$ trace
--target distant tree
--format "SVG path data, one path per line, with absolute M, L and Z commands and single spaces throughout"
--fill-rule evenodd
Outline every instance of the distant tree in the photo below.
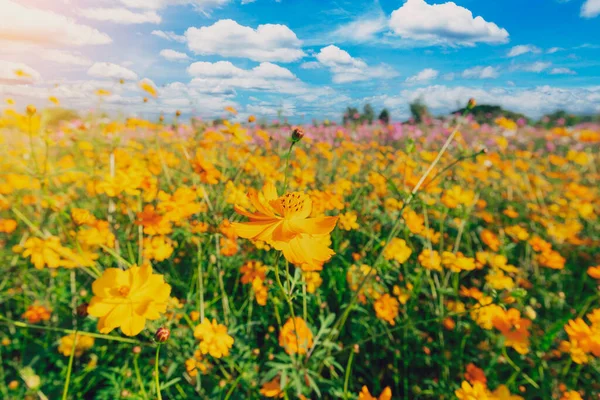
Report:
M 572 126 L 583 123 L 596 122 L 600 120 L 600 115 L 577 115 L 569 113 L 564 110 L 558 110 L 552 113 L 544 115 L 537 124 L 547 127 L 555 126 L 559 125 Z
M 379 117 L 378 118 L 381 123 L 385 125 L 388 125 L 390 121 L 390 116 L 389 111 L 385 108 L 384 108 L 379 115 Z
M 495 119 L 502 116 L 516 121 L 520 119 L 524 119 L 526 121 L 530 121 L 524 114 L 513 112 L 509 110 L 506 110 L 499 106 L 493 105 L 482 104 L 476 106 L 469 112 L 473 117 L 475 121 L 481 124 L 486 123 L 490 124 L 494 122 Z M 462 108 L 453 112 L 452 114 L 458 114 L 462 115 L 466 108 Z
M 375 112 L 373 108 L 370 104 L 365 104 L 363 108 L 363 113 L 361 117 L 361 121 L 366 121 L 370 126 L 372 124 L 375 118 Z
M 360 114 L 357 108 L 348 106 L 346 110 L 343 117 L 343 124 L 345 125 L 349 123 L 355 123 L 359 121 L 360 119 Z
M 416 123 L 421 123 L 426 118 L 430 116 L 429 110 L 428 109 L 426 105 L 419 99 L 409 104 L 411 114 Z

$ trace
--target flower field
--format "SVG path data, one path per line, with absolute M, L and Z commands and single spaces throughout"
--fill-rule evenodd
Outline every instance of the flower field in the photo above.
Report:
M 175 115 L 142 119 L 109 119 L 96 114 L 81 119 L 51 118 L 53 110 L 5 109 L 0 119 L 0 346 L 0 399 L 31 399 L 425 399 L 498 400 L 537 399 L 598 399 L 600 394 L 600 127 L 594 125 L 535 127 L 502 118 L 481 126 L 466 114 L 420 123 L 291 126 L 259 123 L 228 108 L 226 120 L 215 123 Z

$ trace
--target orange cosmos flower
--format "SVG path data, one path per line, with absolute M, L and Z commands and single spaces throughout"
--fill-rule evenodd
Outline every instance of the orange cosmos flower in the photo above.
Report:
M 367 387 L 368 386 L 363 386 L 360 393 L 359 392 L 358 399 L 361 400 L 391 400 L 392 396 L 391 388 L 387 387 L 382 391 L 382 392 L 378 398 L 373 396 L 369 391 Z
M 600 279 L 600 265 L 593 267 L 589 267 L 587 270 L 588 275 L 593 278 L 596 279 Z
M 234 207 L 238 214 L 248 217 L 251 221 L 244 223 L 233 223 L 232 226 L 239 237 L 268 243 L 277 250 L 282 251 L 286 259 L 290 262 L 297 265 L 307 264 L 318 269 L 335 254 L 321 239 L 333 230 L 337 221 L 338 217 L 324 217 L 308 218 L 312 210 L 312 201 L 305 193 L 294 192 L 278 197 L 275 186 L 271 183 L 266 183 L 261 194 L 251 188 L 248 194 L 248 198 L 257 211 L 252 213 L 239 206 Z
M 294 319 L 290 318 L 283 326 L 279 336 L 279 343 L 288 354 L 306 354 L 313 345 L 313 335 L 310 329 L 302 318 L 296 316 Z

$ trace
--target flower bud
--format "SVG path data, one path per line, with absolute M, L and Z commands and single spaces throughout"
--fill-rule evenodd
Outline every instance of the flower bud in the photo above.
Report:
M 181 116 L 181 111 L 177 110 L 175 114 L 177 118 L 178 117 Z
M 469 109 L 473 109 L 477 104 L 475 99 L 474 98 L 470 98 L 472 99 L 469 99 L 467 107 Z
M 155 340 L 160 343 L 164 343 L 169 339 L 170 335 L 170 331 L 168 328 L 162 327 L 157 330 L 157 331 L 155 335 Z
M 136 354 L 140 354 L 141 352 L 141 347 L 139 346 L 134 346 L 132 350 L 133 353 Z
M 292 141 L 297 142 L 301 140 L 304 136 L 305 134 L 304 130 L 300 127 L 297 127 L 293 129 L 292 134 Z
M 37 111 L 35 106 L 33 105 L 28 105 L 26 108 L 26 112 L 29 117 L 33 116 L 36 112 Z
M 79 317 L 84 318 L 88 316 L 88 305 L 87 303 L 83 303 L 76 307 L 76 312 Z

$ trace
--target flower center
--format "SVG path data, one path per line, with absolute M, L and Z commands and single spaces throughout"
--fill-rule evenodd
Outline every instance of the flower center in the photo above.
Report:
M 122 286 L 120 287 L 119 287 L 118 291 L 121 296 L 125 297 L 129 294 L 130 290 L 131 289 L 127 286 Z
M 283 216 L 289 216 L 296 213 L 300 212 L 304 207 L 306 199 L 306 195 L 300 193 L 294 192 L 292 193 L 288 193 L 282 196 L 278 199 L 282 212 Z

